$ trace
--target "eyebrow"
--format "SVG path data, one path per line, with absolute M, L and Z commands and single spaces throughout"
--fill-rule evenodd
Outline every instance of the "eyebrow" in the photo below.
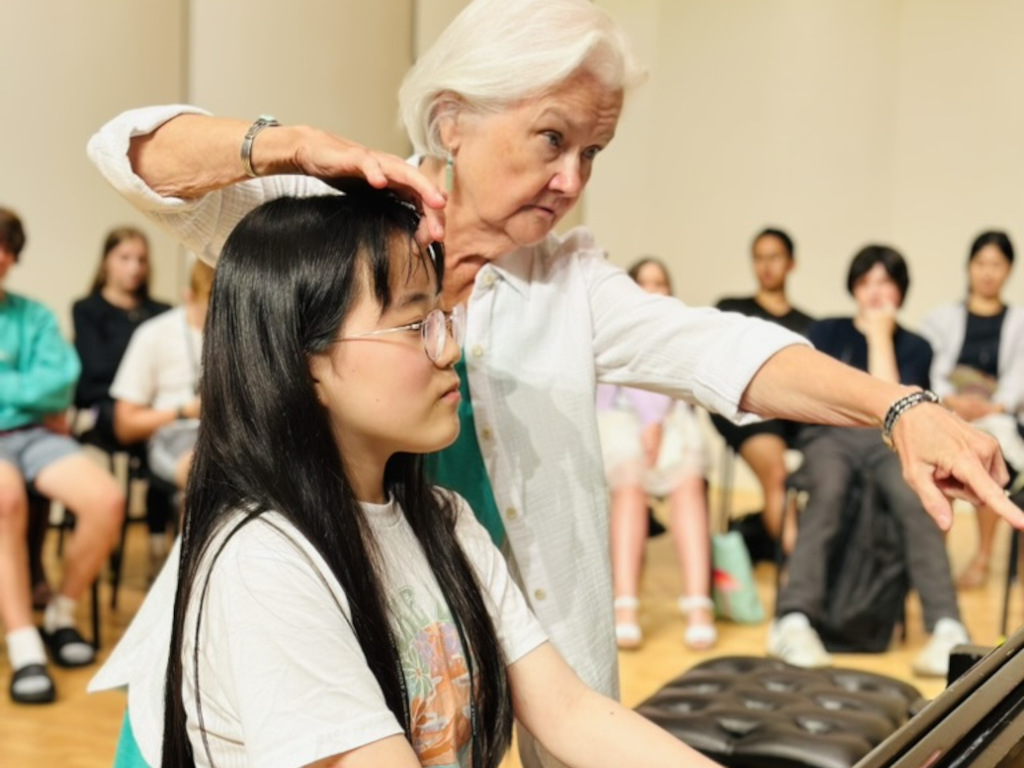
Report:
M 428 303 L 434 298 L 423 292 L 415 292 L 406 295 L 395 303 L 395 309 L 402 310 L 407 308 L 412 305 Z
M 553 117 L 566 123 L 573 132 L 579 132 L 583 129 L 581 123 L 573 118 L 570 112 L 566 111 L 559 107 L 553 105 L 545 108 L 538 116 L 536 122 L 539 123 L 545 120 Z M 615 135 L 614 126 L 611 131 L 594 136 L 594 143 L 605 146 L 611 142 Z

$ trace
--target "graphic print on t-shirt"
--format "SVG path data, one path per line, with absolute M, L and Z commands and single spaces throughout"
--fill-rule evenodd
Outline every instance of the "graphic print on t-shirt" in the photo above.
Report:
M 397 590 L 389 604 L 395 624 L 396 641 L 407 685 L 412 729 L 413 746 L 423 766 L 434 768 L 459 768 L 472 734 L 469 708 L 469 675 L 458 633 L 445 604 L 441 602 L 432 613 L 423 610 L 416 598 L 423 593 L 408 585 Z

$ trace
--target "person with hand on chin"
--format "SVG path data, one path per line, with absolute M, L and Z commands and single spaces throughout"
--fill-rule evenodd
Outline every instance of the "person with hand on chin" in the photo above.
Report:
M 796 666 L 817 667 L 832 662 L 817 632 L 825 610 L 828 561 L 839 532 L 848 495 L 856 482 L 874 488 L 875 497 L 895 517 L 903 531 L 903 554 L 911 585 L 918 591 L 930 640 L 912 665 L 916 673 L 928 676 L 945 676 L 952 647 L 969 639 L 961 620 L 943 535 L 903 476 L 900 458 L 878 439 L 875 430 L 808 425 L 801 430 L 800 447 L 805 457 L 801 470 L 809 500 L 800 516 L 799 531 L 788 567 L 788 576 L 777 601 L 777 619 L 770 629 L 768 652 Z M 901 327 L 895 318 L 909 288 L 909 273 L 902 255 L 887 246 L 869 245 L 856 254 L 849 269 L 847 286 L 858 308 L 853 318 L 831 318 L 814 323 L 809 332 L 816 349 L 891 384 L 920 387 L 927 392 L 932 352 L 927 340 Z
M 227 235 L 245 213 L 272 197 L 329 194 L 353 176 L 378 187 L 391 186 L 422 207 L 421 240 L 443 240 L 446 254 L 443 307 L 467 306 L 460 438 L 435 459 L 436 482 L 462 494 L 508 556 L 534 611 L 559 651 L 589 686 L 612 695 L 617 692 L 607 505 L 594 405 L 597 382 L 643 387 L 696 403 L 740 421 L 771 417 L 852 426 L 880 426 L 889 408 L 917 389 L 878 380 L 812 350 L 801 337 L 773 325 L 645 293 L 618 267 L 614 267 L 584 228 L 559 237 L 552 229 L 578 201 L 615 132 L 625 95 L 641 78 L 623 33 L 604 11 L 587 0 L 473 0 L 408 72 L 399 96 L 401 114 L 417 155 L 409 162 L 312 127 L 214 117 L 197 108 L 177 105 L 132 110 L 109 121 L 89 142 L 89 155 L 115 189 L 204 259 L 215 263 Z M 914 402 L 891 431 L 908 476 L 938 524 L 948 527 L 951 513 L 947 494 L 983 498 L 1020 526 L 1024 515 L 1002 496 L 1005 471 L 993 441 L 935 405 Z M 525 765 L 541 764 L 528 732 L 520 742 Z

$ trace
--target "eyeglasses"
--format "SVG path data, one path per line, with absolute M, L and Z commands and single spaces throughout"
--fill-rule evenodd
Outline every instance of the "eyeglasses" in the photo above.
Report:
M 433 362 L 437 362 L 444 353 L 448 333 L 461 349 L 464 340 L 466 311 L 464 306 L 458 305 L 449 312 L 445 312 L 440 309 L 433 309 L 420 321 L 397 327 L 382 329 L 336 339 L 337 342 L 364 338 L 401 331 L 419 331 L 427 357 Z

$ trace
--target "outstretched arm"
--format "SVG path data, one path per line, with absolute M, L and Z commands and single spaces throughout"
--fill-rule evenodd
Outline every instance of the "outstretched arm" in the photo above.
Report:
M 907 482 L 920 496 L 925 507 L 943 530 L 952 524 L 952 511 L 949 498 L 962 498 L 976 504 L 988 505 L 1018 528 L 1024 528 L 1024 513 L 1007 499 L 1003 489 L 1009 477 L 996 440 L 969 425 L 954 414 L 939 405 L 921 404 L 907 411 L 897 422 L 893 436 Z M 791 346 L 783 349 L 774 355 L 761 367 L 748 386 L 741 403 L 743 409 L 763 416 L 839 426 L 880 427 L 889 407 L 897 400 L 916 389 L 884 381 L 849 367 L 828 356 L 806 347 Z
M 544 643 L 508 667 L 516 719 L 559 760 L 574 768 L 669 768 L 683 765 L 696 768 L 718 765 L 638 714 L 588 688 L 569 667 L 550 643 Z

